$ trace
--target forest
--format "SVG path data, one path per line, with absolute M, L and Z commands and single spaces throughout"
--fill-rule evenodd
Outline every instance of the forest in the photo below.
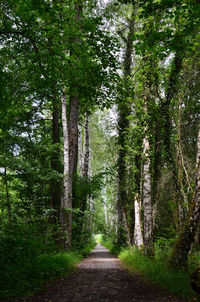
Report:
M 175 295 L 186 298 L 200 294 L 200 69 L 200 3 L 195 0 L 14 0 L 0 0 L 0 7 L 0 296 L 4 299 L 31 295 L 37 292 L 45 283 L 69 274 L 77 263 L 84 257 L 100 242 L 120 258 L 124 265 L 153 283 L 159 284 Z

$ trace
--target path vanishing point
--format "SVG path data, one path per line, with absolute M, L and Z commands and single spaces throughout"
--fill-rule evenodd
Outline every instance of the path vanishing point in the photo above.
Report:
M 164 301 L 169 302 L 188 301 L 184 299 L 173 297 L 147 282 L 137 275 L 132 275 L 124 269 L 119 259 L 111 254 L 106 248 L 98 244 L 94 250 L 89 255 L 89 257 L 84 260 L 78 265 L 78 269 L 66 278 L 49 284 L 45 292 L 31 297 L 19 300 L 22 302 L 146 302 L 146 301 L 150 302 Z

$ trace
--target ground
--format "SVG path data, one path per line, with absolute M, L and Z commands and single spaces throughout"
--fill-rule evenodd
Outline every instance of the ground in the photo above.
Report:
M 119 259 L 114 256 L 104 247 L 98 244 L 95 249 L 90 253 L 89 257 L 80 263 L 76 272 L 61 280 L 52 283 L 47 286 L 46 291 L 35 296 L 18 300 L 20 302 L 135 302 L 157 302 L 161 301 L 172 302 L 183 302 L 188 300 L 174 297 L 151 285 L 136 275 L 132 276 L 124 269 Z M 17 300 L 10 299 L 9 301 L 13 302 Z

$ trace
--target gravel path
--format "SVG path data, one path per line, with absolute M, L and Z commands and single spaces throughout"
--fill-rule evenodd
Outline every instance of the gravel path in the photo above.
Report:
M 187 301 L 183 299 L 175 298 L 165 293 L 148 283 L 143 281 L 139 276 L 132 276 L 125 270 L 123 268 L 119 259 L 114 256 L 104 247 L 98 244 L 95 249 L 90 253 L 89 257 L 81 262 L 78 266 L 78 270 L 66 278 L 62 280 L 51 283 L 47 288 L 47 291 L 43 294 L 37 295 L 30 298 L 21 300 L 25 302 L 135 302 L 147 302 L 167 301 L 165 302 Z

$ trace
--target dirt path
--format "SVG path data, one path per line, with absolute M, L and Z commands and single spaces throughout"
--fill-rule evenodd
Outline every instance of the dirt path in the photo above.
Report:
M 88 258 L 81 262 L 78 266 L 78 270 L 63 280 L 57 281 L 50 284 L 45 293 L 26 299 L 20 300 L 26 302 L 135 302 L 143 302 L 150 301 L 154 302 L 161 301 L 172 302 L 185 301 L 187 300 L 175 298 L 166 294 L 149 284 L 145 282 L 138 276 L 131 276 L 128 272 L 124 270 L 119 259 L 114 256 L 104 247 L 98 244 L 95 249 L 90 254 Z

